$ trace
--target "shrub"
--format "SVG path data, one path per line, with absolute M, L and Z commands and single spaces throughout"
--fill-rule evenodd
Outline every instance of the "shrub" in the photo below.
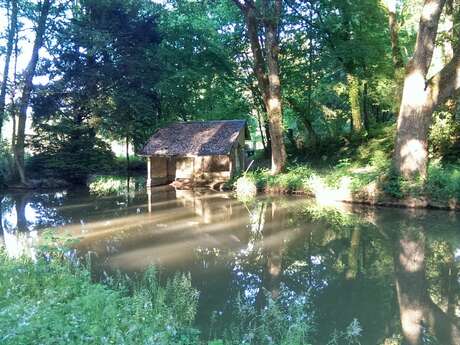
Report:
M 431 127 L 429 140 L 430 144 L 430 153 L 433 158 L 442 158 L 443 160 L 450 161 L 458 159 L 459 147 L 455 145 L 458 143 L 460 135 L 460 125 L 455 120 L 454 115 L 448 112 L 439 111 L 441 112 L 435 112 L 433 119 L 433 123 Z
M 235 191 L 239 199 L 250 199 L 254 197 L 257 193 L 257 191 L 256 178 L 251 174 L 245 174 L 237 179 L 235 183 Z
M 273 344 L 284 345 L 292 345 L 311 344 L 313 339 L 313 334 L 316 328 L 314 322 L 314 315 L 305 296 L 301 296 L 285 298 L 288 294 L 282 292 L 283 296 L 275 300 L 272 299 L 268 291 L 265 291 L 267 301 L 266 306 L 260 309 L 245 299 L 240 297 L 229 312 L 231 316 L 224 326 L 223 333 L 223 344 L 228 345 L 269 345 Z
M 438 200 L 444 200 L 452 198 L 460 199 L 460 166 L 451 164 L 443 166 L 438 162 L 434 162 L 429 166 L 428 175 L 428 179 L 425 186 L 426 192 L 431 198 Z
M 11 176 L 11 163 L 12 159 L 11 154 L 11 150 L 8 144 L 5 140 L 0 140 L 0 188 L 4 185 Z
M 113 289 L 107 286 L 91 282 L 89 270 L 74 267 L 67 263 L 54 258 L 47 263 L 43 258 L 34 263 L 26 259 L 12 260 L 7 258 L 4 253 L 0 253 L 0 344 L 55 344 L 59 343 L 74 344 L 198 344 L 198 331 L 191 326 L 194 319 L 198 297 L 197 291 L 191 287 L 189 277 L 179 274 L 163 288 L 158 284 L 155 270 L 148 270 L 142 281 L 138 284 L 123 282 L 124 288 Z

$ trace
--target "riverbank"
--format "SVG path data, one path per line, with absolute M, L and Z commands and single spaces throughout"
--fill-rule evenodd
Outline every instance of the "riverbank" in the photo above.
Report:
M 332 201 L 365 204 L 370 205 L 415 208 L 432 208 L 439 209 L 460 210 L 460 168 L 456 166 L 442 167 L 434 165 L 430 167 L 430 176 L 425 183 L 421 182 L 411 183 L 391 177 L 385 168 L 380 168 L 373 166 L 364 166 L 360 167 L 351 165 L 339 166 L 335 169 L 325 170 L 318 170 L 305 165 L 291 167 L 284 173 L 272 177 L 266 169 L 248 173 L 238 179 L 235 184 L 235 190 L 240 195 L 254 194 L 255 191 L 269 193 L 294 194 L 306 195 L 321 201 Z
M 256 160 L 254 165 L 260 167 L 248 172 L 234 183 L 233 187 L 241 194 L 258 192 L 308 195 L 322 201 L 335 201 L 375 205 L 418 208 L 430 208 L 460 210 L 460 160 L 444 161 L 434 155 L 428 169 L 428 177 L 426 181 L 407 181 L 391 173 L 391 157 L 393 149 L 394 135 L 394 129 L 391 125 L 376 129 L 365 142 L 345 142 L 342 146 L 331 149 L 328 145 L 324 148 L 319 147 L 317 152 L 306 151 L 303 160 L 294 160 L 300 155 L 296 154 L 285 172 L 274 176 Z
M 26 258 L 10 259 L 0 250 L 0 315 L 0 343 L 5 344 L 48 344 L 52 343 L 85 344 L 91 343 L 104 344 L 120 343 L 127 344 L 144 344 L 148 343 L 167 344 L 190 344 L 197 343 L 198 333 L 191 325 L 194 319 L 199 292 L 191 288 L 189 278 L 179 274 L 163 288 L 158 285 L 155 271 L 147 271 L 140 282 L 135 283 L 125 279 L 115 279 L 110 286 L 92 282 L 89 271 L 71 264 L 63 256 L 45 260 L 45 254 L 36 262 Z

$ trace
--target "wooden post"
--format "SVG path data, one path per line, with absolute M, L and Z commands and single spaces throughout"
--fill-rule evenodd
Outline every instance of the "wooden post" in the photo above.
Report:
M 148 200 L 148 213 L 151 213 L 152 211 L 152 191 L 149 187 L 147 190 Z
M 148 188 L 151 187 L 152 181 L 151 176 L 151 161 L 152 157 L 150 155 L 147 159 L 147 186 Z

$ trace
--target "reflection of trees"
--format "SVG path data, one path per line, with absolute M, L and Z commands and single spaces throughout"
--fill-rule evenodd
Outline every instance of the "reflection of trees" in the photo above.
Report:
M 28 223 L 26 217 L 25 209 L 27 204 L 27 200 L 29 196 L 28 194 L 15 194 L 14 193 L 13 198 L 15 205 L 17 221 L 16 224 L 17 230 L 21 232 L 24 232 L 28 230 Z
M 336 327 L 340 329 L 349 317 L 357 317 L 363 324 L 364 332 L 374 336 L 365 343 L 382 343 L 400 329 L 407 345 L 422 344 L 426 336 L 433 336 L 443 345 L 460 344 L 460 322 L 455 315 L 460 292 L 458 264 L 455 259 L 455 248 L 458 248 L 458 223 L 456 219 L 448 219 L 447 214 L 423 211 L 418 211 L 413 214 L 409 210 L 385 209 L 377 212 L 366 210 L 362 212 L 355 210 L 351 218 L 344 213 L 339 214 L 335 211 L 314 211 L 316 223 L 323 222 L 329 230 L 321 230 L 321 239 L 317 237 L 312 249 L 321 255 L 321 264 L 326 268 L 322 279 L 327 282 L 325 287 L 317 292 L 318 296 L 316 303 L 319 309 L 319 325 L 336 323 Z M 394 323 L 397 318 L 395 312 L 399 309 L 401 327 Z M 307 238 L 306 252 L 309 257 L 312 245 Z M 398 309 L 393 309 L 393 300 L 396 300 Z M 307 260 L 308 266 L 314 267 L 311 261 Z M 368 320 L 368 315 L 373 315 L 372 320 Z M 392 282 L 397 286 L 394 290 Z
M 460 343 L 460 335 L 459 320 L 445 312 L 437 305 L 433 301 L 429 293 L 426 275 L 426 249 L 427 245 L 425 229 L 420 223 L 416 226 L 406 226 L 398 232 L 395 247 L 395 255 L 394 259 L 396 288 L 400 312 L 402 330 L 406 342 L 411 345 L 418 345 L 423 343 L 424 327 L 428 328 L 441 343 L 447 345 Z
M 280 287 L 282 272 L 282 258 L 284 246 L 284 235 L 282 237 L 273 241 L 267 246 L 264 249 L 266 260 L 266 266 L 264 272 L 264 286 L 266 290 L 270 292 L 272 299 L 278 299 L 280 292 Z M 269 206 L 268 213 L 270 220 L 264 230 L 264 237 L 267 238 L 273 237 L 284 233 L 285 227 L 284 219 L 285 217 L 285 210 L 278 205 L 275 201 L 272 201 Z
M 350 247 L 348 255 L 348 269 L 346 273 L 346 279 L 355 279 L 357 275 L 359 266 L 359 251 L 360 245 L 361 229 L 357 224 L 352 230 Z

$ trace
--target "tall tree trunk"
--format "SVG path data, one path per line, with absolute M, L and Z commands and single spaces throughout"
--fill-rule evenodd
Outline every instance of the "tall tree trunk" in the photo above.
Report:
M 405 178 L 412 179 L 420 176 L 424 179 L 427 175 L 428 153 L 428 134 L 433 112 L 436 105 L 434 98 L 438 96 L 439 90 L 428 87 L 426 78 L 432 59 L 440 16 L 446 0 L 425 0 L 419 26 L 414 55 L 406 68 L 402 99 L 397 124 L 397 132 L 393 162 L 395 171 Z M 437 94 L 433 97 L 433 92 Z
M 245 18 L 247 29 L 247 34 L 250 42 L 254 63 L 254 71 L 268 116 L 268 124 L 271 142 L 271 147 L 272 165 L 271 170 L 272 174 L 276 174 L 280 172 L 284 169 L 286 162 L 286 153 L 283 136 L 281 91 L 281 87 L 279 75 L 278 46 L 278 28 L 281 14 L 282 0 L 277 0 L 271 5 L 266 1 L 262 1 L 262 9 L 263 15 L 261 16 L 253 0 L 234 0 L 234 2 L 241 10 Z M 265 55 L 263 52 L 258 34 L 262 24 L 265 35 Z
M 352 133 L 358 135 L 362 133 L 363 129 L 363 125 L 361 108 L 360 93 L 360 83 L 359 79 L 355 76 L 351 74 L 347 74 L 348 90 L 349 101 L 351 110 L 352 129 Z
M 404 66 L 403 60 L 400 48 L 399 41 L 399 29 L 396 11 L 396 0 L 386 0 L 385 3 L 388 13 L 388 22 L 390 34 L 390 40 L 392 51 L 392 56 L 393 64 L 395 68 L 403 68 Z
M 363 111 L 363 124 L 366 131 L 367 132 L 369 132 L 370 124 L 369 112 L 368 105 L 368 82 L 364 80 L 363 87 L 362 107 Z
M 258 126 L 260 133 L 262 144 L 264 151 L 268 150 L 267 149 L 267 145 L 265 139 L 265 137 L 263 131 L 263 127 L 261 115 L 259 110 L 257 108 L 256 110 L 257 116 L 257 120 Z
M 281 91 L 281 87 L 279 73 L 279 63 L 278 59 L 279 51 L 278 40 L 279 42 L 278 29 L 280 19 L 282 2 L 281 0 L 275 0 L 273 11 L 269 10 L 267 1 L 264 1 L 265 12 L 273 12 L 270 18 L 265 18 L 267 59 L 268 69 L 268 83 L 269 81 L 267 107 L 270 126 L 270 131 L 272 143 L 272 174 L 277 174 L 283 171 L 286 163 L 286 153 L 283 138 L 282 108 Z
M 313 67 L 312 63 L 313 57 L 313 46 L 311 38 L 309 41 L 308 58 L 308 72 L 307 95 L 307 107 L 306 118 L 302 117 L 303 124 L 307 130 L 310 137 L 313 148 L 315 148 L 318 146 L 319 138 L 314 129 L 311 121 L 312 115 L 312 103 L 313 81 Z M 313 16 L 311 12 L 310 17 Z
M 2 129 L 5 116 L 5 108 L 6 98 L 8 79 L 10 67 L 10 61 L 13 50 L 14 41 L 16 33 L 17 27 L 17 17 L 18 11 L 17 0 L 11 0 L 11 13 L 9 25 L 7 43 L 7 47 L 5 57 L 4 66 L 3 79 L 0 90 L 0 139 L 2 136 Z
M 401 102 L 403 85 L 404 77 L 404 63 L 400 47 L 399 40 L 399 27 L 397 18 L 396 7 L 396 0 L 385 0 L 384 3 L 386 7 L 388 14 L 388 25 L 390 33 L 390 40 L 392 51 L 392 57 L 394 72 L 394 78 L 396 86 L 394 96 L 396 100 L 397 108 L 395 109 L 395 113 L 399 113 L 399 106 Z
M 26 185 L 27 181 L 24 166 L 25 138 L 25 131 L 27 116 L 27 111 L 33 86 L 33 78 L 35 74 L 36 68 L 39 58 L 39 50 L 43 45 L 46 28 L 46 24 L 52 0 L 43 0 L 40 5 L 40 13 L 37 25 L 36 34 L 32 50 L 31 58 L 25 72 L 23 90 L 19 105 L 18 124 L 18 130 L 14 152 L 16 168 L 20 177 L 21 183 Z
M 16 113 L 17 111 L 16 106 L 16 102 L 17 78 L 17 65 L 19 52 L 18 45 L 19 38 L 18 36 L 18 32 L 16 31 L 15 39 L 14 44 L 14 58 L 13 77 L 13 81 L 11 91 L 11 112 L 12 124 L 12 128 L 11 147 L 14 149 L 16 141 Z M 13 171 L 15 165 L 13 161 L 11 165 Z

